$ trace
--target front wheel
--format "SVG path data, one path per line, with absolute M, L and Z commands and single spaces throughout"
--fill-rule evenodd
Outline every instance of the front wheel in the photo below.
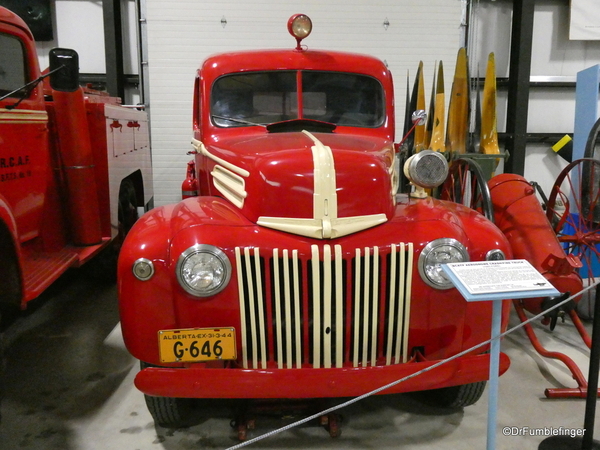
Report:
M 437 389 L 426 392 L 426 398 L 428 402 L 437 406 L 447 408 L 461 408 L 473 405 L 481 398 L 486 386 L 486 381 L 481 381 L 473 383 Z
M 144 395 L 147 407 L 157 425 L 166 428 L 181 428 L 193 425 L 192 417 L 194 412 L 193 403 L 193 399 L 183 398 L 159 397 Z
M 194 406 L 194 399 L 188 398 L 158 397 L 152 396 L 144 394 L 146 405 L 156 424 L 165 428 L 178 428 L 187 427 L 193 425 L 197 422 L 196 417 L 196 409 Z M 140 362 L 141 369 L 153 366 L 144 362 Z

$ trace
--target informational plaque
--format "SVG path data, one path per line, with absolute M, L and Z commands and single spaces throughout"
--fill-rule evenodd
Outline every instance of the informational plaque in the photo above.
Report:
M 490 261 L 453 263 L 441 265 L 444 271 L 464 297 L 469 301 L 556 296 L 560 294 L 543 275 L 526 260 L 520 259 L 516 260 Z
M 600 7 L 597 0 L 571 0 L 570 11 L 570 25 L 569 38 L 572 40 L 600 40 Z

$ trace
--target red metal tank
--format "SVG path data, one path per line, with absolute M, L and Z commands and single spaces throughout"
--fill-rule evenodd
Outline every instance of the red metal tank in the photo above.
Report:
M 518 259 L 526 259 L 551 282 L 553 286 L 561 292 L 568 292 L 574 294 L 582 290 L 582 281 L 576 269 L 581 268 L 581 263 L 578 258 L 565 253 L 552 228 L 535 194 L 534 188 L 522 176 L 514 174 L 502 174 L 493 178 L 488 182 L 493 204 L 496 225 L 501 229 L 508 239 L 511 245 L 514 257 Z M 541 306 L 542 298 L 522 300 L 524 307 L 529 311 L 535 314 L 542 312 Z
M 95 172 L 95 167 L 88 127 L 83 91 L 80 87 L 74 92 L 66 92 L 53 90 L 54 103 L 57 111 L 56 118 L 58 134 L 61 147 L 61 155 L 69 196 L 68 205 L 73 243 L 77 245 L 91 245 L 100 243 L 102 238 Z

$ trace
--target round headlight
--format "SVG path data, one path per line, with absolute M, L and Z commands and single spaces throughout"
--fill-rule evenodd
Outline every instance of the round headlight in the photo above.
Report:
M 223 290 L 227 285 L 230 279 L 232 270 L 230 261 L 224 253 L 219 249 L 211 245 L 202 244 L 198 244 L 189 248 L 180 255 L 176 269 L 177 279 L 184 290 L 192 295 L 199 297 L 205 297 L 214 295 Z
M 431 150 L 422 150 L 409 158 L 404 165 L 404 172 L 407 178 L 414 184 L 423 188 L 433 188 L 442 184 L 445 180 L 448 174 L 448 163 L 443 155 L 438 152 Z
M 464 262 L 469 260 L 469 256 L 465 247 L 459 241 L 449 238 L 443 238 L 432 241 L 425 246 L 419 257 L 418 266 L 421 277 L 426 284 L 437 289 L 448 289 L 453 287 L 452 283 L 441 268 L 441 264 L 447 263 Z

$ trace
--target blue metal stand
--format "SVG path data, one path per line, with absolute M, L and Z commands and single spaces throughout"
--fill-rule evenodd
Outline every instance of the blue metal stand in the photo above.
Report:
M 496 445 L 496 433 L 498 394 L 499 363 L 500 347 L 501 322 L 502 312 L 502 300 L 494 300 L 493 304 L 492 323 L 490 357 L 489 387 L 488 396 L 488 410 L 487 433 L 487 450 L 494 450 Z

